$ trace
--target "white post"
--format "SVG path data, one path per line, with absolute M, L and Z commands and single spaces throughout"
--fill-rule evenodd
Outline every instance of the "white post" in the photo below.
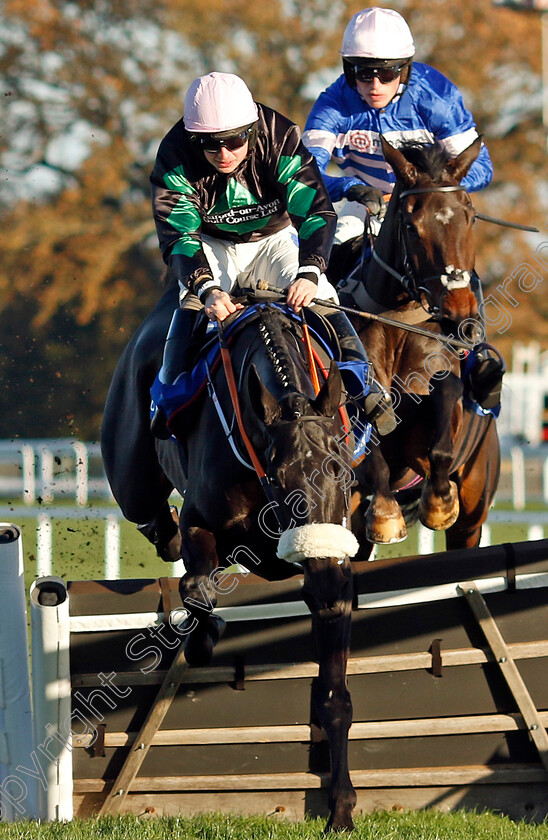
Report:
M 26 603 L 21 533 L 15 525 L 0 523 L 0 629 L 0 817 L 3 822 L 38 817 L 38 791 L 36 773 L 33 762 L 34 754 L 29 665 Z
M 529 541 L 544 540 L 544 529 L 542 525 L 531 525 L 528 529 L 527 536 L 527 540 Z
M 40 791 L 39 804 L 39 818 L 46 820 L 71 820 L 73 816 L 73 789 L 71 723 L 71 698 L 69 640 L 70 635 L 68 594 L 63 580 L 56 577 L 45 577 L 37 580 L 31 585 L 30 594 L 32 640 L 34 737 L 37 750 L 40 754 L 40 763 L 46 779 L 46 789 Z
M 47 514 L 41 514 L 38 516 L 37 537 L 37 575 L 40 576 L 50 575 L 52 571 L 52 524 L 51 517 Z
M 425 527 L 419 523 L 418 526 L 418 553 L 422 555 L 425 554 L 429 554 L 434 552 L 434 541 L 435 535 L 433 531 Z
M 107 516 L 105 524 L 105 580 L 116 580 L 120 578 L 120 528 L 118 520 L 115 515 L 111 514 Z
M 172 563 L 172 573 L 173 577 L 181 577 L 185 575 L 187 571 L 183 560 L 182 558 Z
M 525 464 L 523 450 L 521 447 L 514 446 L 511 450 L 512 478 L 512 491 L 513 505 L 516 510 L 524 510 L 526 503 L 525 470 Z
M 54 495 L 53 481 L 54 463 L 53 452 L 47 447 L 43 447 L 41 450 L 41 474 L 42 482 L 41 495 L 44 502 L 49 502 L 53 501 Z
M 74 450 L 76 462 L 75 471 L 76 493 L 76 501 L 78 505 L 85 506 L 88 501 L 88 478 L 89 460 L 87 447 L 83 442 L 75 441 L 71 444 Z
M 548 458 L 545 458 L 543 465 L 543 500 L 545 504 L 548 504 Z
M 28 444 L 24 444 L 21 449 L 22 459 L 23 487 L 23 500 L 25 504 L 34 504 L 36 500 L 36 486 L 35 463 L 35 457 L 34 448 Z
M 482 525 L 480 542 L 478 547 L 487 547 L 491 545 L 491 527 L 487 524 Z

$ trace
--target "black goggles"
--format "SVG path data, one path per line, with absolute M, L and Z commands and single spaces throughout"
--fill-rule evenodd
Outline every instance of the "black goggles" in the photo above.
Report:
M 402 65 L 388 68 L 382 67 L 375 67 L 360 65 L 354 65 L 354 71 L 356 80 L 363 82 L 373 82 L 374 78 L 378 78 L 381 84 L 387 84 L 397 79 L 406 65 L 406 62 Z
M 210 135 L 201 136 L 197 135 L 202 151 L 214 154 L 219 152 L 223 146 L 232 151 L 242 147 L 248 141 L 251 130 L 250 126 L 241 132 L 236 134 L 221 138 Z

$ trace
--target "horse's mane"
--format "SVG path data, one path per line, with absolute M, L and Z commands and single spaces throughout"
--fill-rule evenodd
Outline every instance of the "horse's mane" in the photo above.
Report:
M 284 414 L 292 415 L 305 413 L 307 399 L 300 392 L 298 371 L 294 359 L 289 350 L 287 335 L 289 329 L 286 317 L 276 308 L 267 305 L 261 312 L 259 322 L 259 333 L 263 341 L 268 356 L 272 364 L 275 376 L 284 393 L 280 400 Z
M 438 142 L 430 143 L 422 143 L 411 141 L 406 141 L 399 149 L 406 159 L 416 167 L 416 169 L 430 177 L 434 183 L 437 183 L 447 176 L 445 169 L 447 162 L 450 158 L 446 151 Z
M 295 389 L 296 385 L 296 371 L 294 363 L 288 351 L 286 338 L 282 326 L 282 315 L 275 308 L 267 306 L 262 310 L 259 321 L 259 332 L 262 338 L 268 355 L 271 361 L 278 381 L 284 390 Z

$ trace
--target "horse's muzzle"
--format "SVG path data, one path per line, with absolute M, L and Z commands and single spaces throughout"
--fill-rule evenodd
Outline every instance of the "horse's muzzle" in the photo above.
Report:
M 307 559 L 325 557 L 343 560 L 347 557 L 354 557 L 360 547 L 355 535 L 342 525 L 326 523 L 305 525 L 287 530 L 280 535 L 277 552 L 278 558 L 291 562 L 297 563 Z

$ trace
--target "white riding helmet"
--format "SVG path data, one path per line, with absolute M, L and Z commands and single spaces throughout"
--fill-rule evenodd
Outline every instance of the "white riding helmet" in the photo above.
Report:
M 213 72 L 196 79 L 192 82 L 185 96 L 184 107 L 184 125 L 189 132 L 204 133 L 228 132 L 235 129 L 250 125 L 259 119 L 258 110 L 251 93 L 243 80 L 235 74 Z
M 379 59 L 384 60 L 409 59 L 415 54 L 415 47 L 412 34 L 408 25 L 402 16 L 395 10 L 373 7 L 358 12 L 354 15 L 347 26 L 343 36 L 341 55 L 345 58 Z

